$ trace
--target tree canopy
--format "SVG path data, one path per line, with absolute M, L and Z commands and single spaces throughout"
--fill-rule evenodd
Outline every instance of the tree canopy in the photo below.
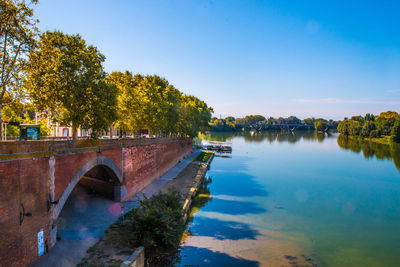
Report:
M 108 83 L 115 85 L 118 89 L 117 97 L 118 101 L 118 106 L 116 126 L 126 131 L 135 132 L 141 129 L 147 129 L 156 134 L 161 133 L 168 135 L 196 136 L 198 131 L 205 131 L 209 126 L 212 110 L 206 103 L 193 96 L 188 96 L 183 94 L 165 79 L 155 75 L 150 75 L 144 76 L 139 74 L 133 75 L 130 71 L 123 72 L 114 72 L 107 76 Z
M 105 80 L 106 74 L 103 69 L 102 64 L 106 58 L 95 47 L 86 43 L 79 34 L 73 35 L 65 34 L 59 31 L 47 31 L 41 35 L 36 50 L 29 55 L 29 61 L 27 65 L 27 73 L 26 86 L 33 101 L 38 110 L 46 114 L 54 122 L 58 122 L 65 125 L 71 125 L 73 129 L 73 136 L 76 137 L 76 128 L 91 129 L 95 133 L 107 129 L 115 119 L 116 109 L 116 87 L 108 85 Z
M 42 120 L 38 123 L 47 123 L 47 119 L 65 126 L 71 126 L 74 140 L 77 128 L 90 129 L 93 137 L 100 135 L 112 125 L 124 131 L 134 132 L 146 129 L 154 134 L 165 135 L 195 136 L 197 132 L 208 129 L 212 110 L 206 103 L 193 96 L 185 95 L 163 78 L 157 75 L 146 75 L 117 72 L 107 75 L 103 68 L 105 57 L 95 46 L 86 44 L 85 40 L 78 34 L 66 34 L 60 31 L 47 31 L 41 34 L 36 27 L 38 20 L 34 19 L 32 6 L 37 4 L 38 0 L 0 0 L 0 122 L 4 113 L 14 121 L 26 121 L 33 118 L 23 114 L 28 110 L 40 111 Z M 17 130 L 11 127 L 11 133 L 16 134 Z
M 38 33 L 36 26 L 37 21 L 33 16 L 33 10 L 31 6 L 36 4 L 38 0 L 33 0 L 29 2 L 25 1 L 9 0 L 0 0 L 0 124 L 2 125 L 2 108 L 10 104 L 15 101 L 19 101 L 24 97 L 24 92 L 20 86 L 23 75 L 26 62 L 26 55 L 35 48 L 35 39 Z M 2 136 L 2 127 L 0 128 L 0 136 Z
M 396 143 L 400 142 L 400 140 L 398 137 L 398 123 L 396 123 L 400 120 L 400 116 L 397 112 L 391 111 L 385 111 L 387 112 L 382 112 L 379 116 L 375 116 L 372 114 L 367 113 L 364 117 L 360 116 L 352 116 L 351 119 L 342 121 L 338 126 L 338 130 L 342 135 L 357 136 L 374 138 L 378 138 L 382 136 L 391 136 L 391 140 Z

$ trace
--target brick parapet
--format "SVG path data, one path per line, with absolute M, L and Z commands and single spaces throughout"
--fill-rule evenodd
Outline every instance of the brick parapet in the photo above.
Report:
M 73 140 L 51 141 L 47 140 L 29 141 L 0 142 L 0 160 L 11 160 L 21 158 L 27 158 L 48 156 L 69 153 L 80 153 L 88 151 L 94 151 L 103 150 L 145 145 L 169 143 L 175 141 L 191 140 L 187 138 L 123 138 L 121 139 L 87 139 L 72 141 Z

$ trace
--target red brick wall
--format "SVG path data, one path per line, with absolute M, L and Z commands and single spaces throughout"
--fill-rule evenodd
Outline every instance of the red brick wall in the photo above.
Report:
M 47 202 L 50 191 L 49 156 L 38 156 L 34 158 L 29 158 L 6 160 L 0 160 L 0 267 L 19 266 L 27 266 L 38 259 L 37 233 L 43 228 L 45 236 L 45 241 L 49 244 L 50 219 L 51 215 L 47 208 Z M 132 196 L 165 172 L 191 151 L 192 147 L 191 140 L 159 139 L 114 141 L 114 145 L 107 148 L 103 146 L 101 155 L 110 158 L 123 173 L 127 194 L 126 198 Z M 59 199 L 69 182 L 80 168 L 89 160 L 97 157 L 97 147 L 91 151 L 86 150 L 80 153 L 61 152 L 55 155 L 55 200 Z M 19 216 L 22 203 L 25 208 L 25 212 L 33 213 L 33 217 L 25 217 L 21 227 L 19 223 Z M 18 150 L 23 152 L 22 145 L 18 145 Z M 61 146 L 55 142 L 55 146 Z
M 48 188 L 48 171 L 49 165 L 47 157 L 37 159 L 28 159 L 0 162 L 0 266 L 4 267 L 13 266 L 23 266 L 32 263 L 37 257 L 38 250 L 37 241 L 37 233 L 43 228 L 45 235 L 45 240 L 48 240 L 49 232 L 49 214 L 47 210 Z M 26 213 L 32 213 L 33 217 L 25 217 L 21 226 L 19 222 L 21 206 L 23 203 Z
M 127 198 L 132 197 L 155 179 L 159 177 L 172 167 L 182 158 L 192 150 L 192 144 L 191 140 L 177 140 L 166 143 L 162 143 L 142 146 L 136 146 L 124 148 L 124 177 L 127 193 Z
M 81 167 L 88 161 L 94 158 L 98 155 L 97 151 L 93 151 L 89 152 L 62 155 L 55 155 L 55 195 L 54 199 L 56 200 L 60 198 L 65 189 L 68 185 L 70 181 Z M 121 148 L 113 149 L 103 150 L 101 154 L 103 156 L 109 157 L 117 166 L 122 171 L 122 157 Z

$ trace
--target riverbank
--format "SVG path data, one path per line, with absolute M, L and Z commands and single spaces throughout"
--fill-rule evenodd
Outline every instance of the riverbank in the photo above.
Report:
M 133 222 L 133 218 L 134 210 L 131 210 L 121 217 L 105 231 L 105 235 L 93 246 L 88 250 L 86 256 L 78 266 L 120 266 L 124 261 L 128 259 L 131 254 L 135 252 L 137 245 L 133 239 L 131 232 L 132 231 L 131 226 Z M 167 192 L 171 187 L 177 190 L 185 197 L 182 201 L 185 214 L 187 213 L 192 197 L 206 172 L 211 159 L 206 163 L 199 162 L 196 158 L 190 163 L 173 179 L 168 180 L 158 191 Z

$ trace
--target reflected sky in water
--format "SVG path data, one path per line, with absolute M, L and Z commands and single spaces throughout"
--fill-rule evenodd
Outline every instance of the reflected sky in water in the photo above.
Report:
M 399 163 L 400 151 L 397 146 L 382 145 L 370 142 L 345 138 L 336 134 L 323 135 L 312 132 L 285 133 L 269 132 L 258 134 L 244 133 L 221 133 L 202 136 L 204 140 L 232 141 L 233 150 L 232 158 L 215 158 L 208 174 L 213 181 L 207 186 L 211 197 L 196 211 L 188 229 L 191 234 L 184 243 L 181 255 L 181 266 L 193 264 L 203 266 L 291 266 L 312 266 L 316 263 L 320 266 L 400 266 L 400 186 Z M 219 263 L 213 265 L 209 262 Z

